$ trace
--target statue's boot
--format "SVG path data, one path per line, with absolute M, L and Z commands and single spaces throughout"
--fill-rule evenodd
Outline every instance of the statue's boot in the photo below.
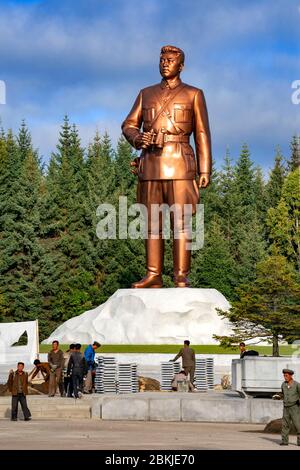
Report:
M 186 248 L 186 243 L 191 241 L 183 237 L 178 239 L 173 239 L 173 255 L 174 277 L 174 281 L 175 287 L 190 287 L 190 282 L 188 276 L 190 272 L 191 264 L 191 251 Z
M 146 252 L 146 257 L 147 273 L 145 277 L 139 281 L 132 284 L 131 288 L 160 288 L 163 286 L 162 275 L 162 271 L 164 251 L 164 240 L 160 238 L 161 239 L 152 239 L 150 238 L 145 240 Z

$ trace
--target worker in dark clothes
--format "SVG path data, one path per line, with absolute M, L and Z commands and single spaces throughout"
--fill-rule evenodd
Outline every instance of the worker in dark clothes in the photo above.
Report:
M 84 376 L 88 373 L 88 368 L 86 360 L 84 356 L 80 351 L 81 347 L 81 344 L 75 344 L 75 351 L 71 354 L 68 365 L 67 375 L 71 377 L 71 380 L 73 384 L 73 388 L 74 398 L 82 398 L 83 380 Z
M 31 414 L 29 410 L 27 405 L 27 401 L 26 397 L 28 393 L 28 373 L 24 371 L 24 362 L 19 362 L 17 366 L 17 370 L 14 372 L 12 369 L 10 372 L 7 383 L 8 388 L 12 395 L 12 400 L 11 421 L 18 421 L 18 405 L 20 402 L 24 416 L 24 420 L 27 421 L 31 420 Z
M 184 343 L 184 347 L 183 347 L 172 361 L 174 362 L 180 357 L 182 357 L 182 366 L 187 376 L 189 373 L 190 379 L 190 383 L 192 384 L 194 383 L 195 367 L 196 363 L 195 356 L 195 351 L 191 348 L 190 347 L 190 341 L 185 339 Z

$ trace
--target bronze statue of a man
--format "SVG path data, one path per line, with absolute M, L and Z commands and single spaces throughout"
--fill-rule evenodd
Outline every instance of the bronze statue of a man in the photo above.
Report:
M 164 247 L 161 227 L 159 227 L 159 236 L 154 235 L 151 220 L 151 205 L 156 204 L 178 205 L 182 207 L 190 203 L 194 213 L 199 199 L 199 186 L 204 188 L 209 184 L 211 171 L 211 142 L 208 117 L 204 95 L 202 90 L 183 83 L 179 77 L 184 65 L 184 52 L 175 46 L 164 46 L 161 50 L 159 69 L 163 79 L 160 83 L 141 90 L 130 112 L 122 125 L 123 134 L 132 146 L 142 152 L 138 160 L 132 163 L 138 176 L 138 202 L 144 204 L 148 210 L 148 237 L 146 241 L 146 256 L 147 274 L 143 279 L 133 284 L 133 288 L 163 287 L 162 278 Z M 182 224 L 178 229 L 179 237 L 173 237 L 173 253 L 174 281 L 176 287 L 189 287 L 188 277 L 191 263 L 191 251 L 187 243 L 191 241 L 191 231 Z M 193 132 L 195 142 L 196 158 L 189 141 Z M 174 222 L 171 217 L 172 228 L 174 234 Z

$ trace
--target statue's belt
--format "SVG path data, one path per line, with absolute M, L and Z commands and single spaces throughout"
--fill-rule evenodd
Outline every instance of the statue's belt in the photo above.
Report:
M 189 143 L 189 136 L 187 135 L 180 135 L 164 134 L 164 135 L 163 139 L 164 143 L 169 142 L 186 143 Z

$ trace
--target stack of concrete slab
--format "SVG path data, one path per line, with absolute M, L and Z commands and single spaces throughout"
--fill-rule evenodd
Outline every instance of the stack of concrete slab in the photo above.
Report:
M 128 363 L 118 364 L 117 394 L 118 393 L 122 394 L 127 393 L 138 393 L 139 389 L 137 370 L 137 364 Z
M 172 390 L 172 381 L 175 375 L 176 374 L 180 372 L 180 363 L 178 362 L 174 362 L 168 361 L 170 362 L 162 362 L 161 365 L 161 390 Z
M 213 389 L 214 385 L 214 362 L 213 358 L 206 358 L 202 357 L 200 358 L 196 358 L 195 379 L 195 385 L 197 390 L 202 391 L 206 391 L 210 389 Z
M 96 393 L 117 393 L 117 365 L 115 357 L 101 357 L 101 355 L 98 359 L 98 364 L 96 370 L 95 385 Z
M 124 363 L 118 364 L 114 357 L 106 357 L 100 356 L 97 360 L 98 364 L 96 370 L 95 385 L 96 393 L 119 393 L 123 394 L 130 393 L 135 393 L 139 392 L 138 376 L 137 369 L 137 364 L 133 363 Z
M 206 371 L 207 385 L 209 390 L 214 388 L 214 359 L 212 358 L 206 358 Z

